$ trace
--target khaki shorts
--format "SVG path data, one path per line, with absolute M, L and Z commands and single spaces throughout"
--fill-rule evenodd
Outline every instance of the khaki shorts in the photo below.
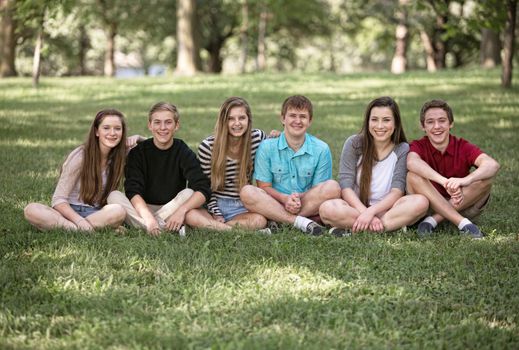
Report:
M 490 192 L 488 196 L 481 199 L 475 203 L 470 207 L 466 208 L 461 211 L 460 210 L 460 215 L 467 218 L 471 220 L 476 219 L 484 210 L 488 205 L 490 201 Z

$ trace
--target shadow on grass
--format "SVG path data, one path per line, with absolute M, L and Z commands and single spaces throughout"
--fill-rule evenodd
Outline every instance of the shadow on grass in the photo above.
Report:
M 263 345 L 272 343 L 294 347 L 301 345 L 335 347 L 339 345 L 397 347 L 420 342 L 430 347 L 444 346 L 449 343 L 479 345 L 519 343 L 517 330 L 519 297 L 515 292 L 518 284 L 519 244 L 505 240 L 472 241 L 446 236 L 421 243 L 406 235 L 374 237 L 365 234 L 346 241 L 325 237 L 312 238 L 288 231 L 278 236 L 266 237 L 248 233 L 193 233 L 185 240 L 170 236 L 152 239 L 132 231 L 128 237 L 117 237 L 107 231 L 92 236 L 59 232 L 44 234 L 32 232 L 3 235 L 1 278 L 3 316 L 12 333 L 48 333 L 47 341 L 74 340 L 81 333 L 97 346 L 144 344 L 166 345 L 170 341 L 206 347 L 215 344 Z M 35 341 L 41 337 L 33 335 Z

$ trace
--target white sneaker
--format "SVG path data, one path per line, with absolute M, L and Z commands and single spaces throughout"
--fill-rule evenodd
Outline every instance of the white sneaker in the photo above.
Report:
M 182 225 L 178 232 L 179 232 L 180 237 L 186 237 L 186 230 L 185 225 Z

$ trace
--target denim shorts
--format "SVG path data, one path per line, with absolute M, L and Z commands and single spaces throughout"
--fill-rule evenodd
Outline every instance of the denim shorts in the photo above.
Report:
M 240 214 L 248 212 L 248 211 L 244 206 L 240 199 L 227 198 L 223 198 L 217 197 L 217 203 L 219 208 L 224 218 L 225 222 L 232 220 L 236 216 Z
M 70 204 L 70 207 L 78 214 L 82 217 L 85 218 L 90 215 L 100 210 L 101 208 L 84 205 L 82 205 Z

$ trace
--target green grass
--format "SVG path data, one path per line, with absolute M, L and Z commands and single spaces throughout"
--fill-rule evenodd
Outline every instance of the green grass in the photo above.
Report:
M 500 90 L 498 71 L 448 71 L 433 75 L 419 72 L 396 77 L 388 74 L 359 74 L 353 75 L 301 74 L 119 80 L 93 78 L 44 79 L 38 91 L 31 88 L 29 79 L 0 79 L 0 242 L 0 349 L 113 348 L 505 348 L 519 348 L 519 177 L 518 150 L 519 120 L 519 89 Z M 225 233 L 192 230 L 186 239 L 166 234 L 155 240 L 133 229 L 124 237 L 107 230 L 88 235 L 54 231 L 40 234 L 23 221 L 23 207 L 32 200 L 49 204 L 60 165 L 70 150 L 82 142 L 96 110 L 111 106 L 126 112 L 131 133 L 147 134 L 146 111 L 155 101 L 168 100 L 180 106 L 181 128 L 177 135 L 194 149 L 202 138 L 211 133 L 220 103 L 231 94 L 245 97 L 252 106 L 255 126 L 268 130 L 281 127 L 277 118 L 282 100 L 295 92 L 305 94 L 314 102 L 315 118 L 310 132 L 330 143 L 336 168 L 344 139 L 359 129 L 364 108 L 371 99 L 385 94 L 395 97 L 400 104 L 409 140 L 421 136 L 417 114 L 423 102 L 434 97 L 447 99 L 455 109 L 455 133 L 472 141 L 498 160 L 502 167 L 493 190 L 492 201 L 478 223 L 490 235 L 481 242 L 459 237 L 453 227 L 444 226 L 436 238 L 420 242 L 412 231 L 380 235 L 361 234 L 352 238 L 308 237 L 288 228 L 271 237 L 240 231 Z

